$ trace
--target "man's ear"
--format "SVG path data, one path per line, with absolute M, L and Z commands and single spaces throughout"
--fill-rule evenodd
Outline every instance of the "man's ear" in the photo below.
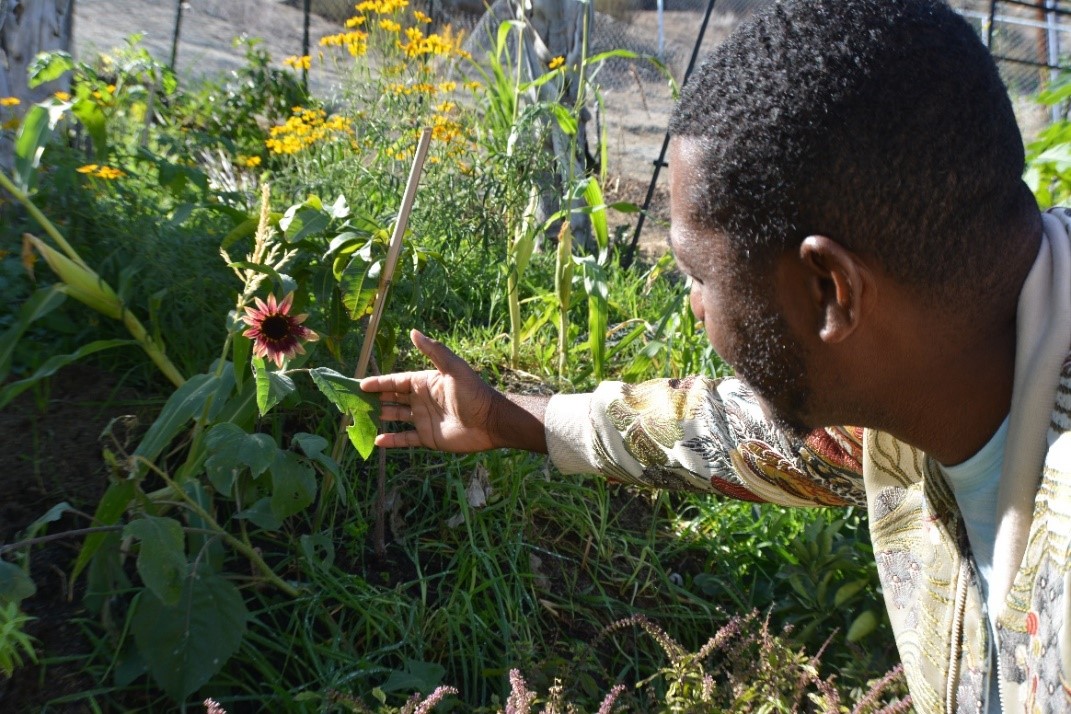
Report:
M 857 255 L 833 239 L 820 235 L 812 235 L 803 240 L 799 249 L 799 257 L 804 271 L 807 290 L 813 306 L 821 316 L 819 336 L 825 343 L 838 343 L 848 338 L 858 327 L 863 315 L 864 298 L 869 298 L 874 287 L 871 272 Z

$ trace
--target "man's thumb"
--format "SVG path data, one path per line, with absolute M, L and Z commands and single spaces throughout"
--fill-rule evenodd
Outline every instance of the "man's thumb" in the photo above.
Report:
M 410 333 L 411 340 L 421 353 L 428 357 L 439 372 L 444 373 L 449 372 L 449 363 L 453 360 L 459 359 L 451 350 L 441 343 L 426 336 L 414 328 Z

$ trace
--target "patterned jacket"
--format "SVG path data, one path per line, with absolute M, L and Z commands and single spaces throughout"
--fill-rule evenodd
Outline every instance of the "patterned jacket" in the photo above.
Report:
M 1043 246 L 1020 296 L 1015 381 L 998 506 L 999 522 L 990 588 L 996 602 L 1005 603 L 997 618 L 997 673 L 990 671 L 988 617 L 959 509 L 934 459 L 882 432 L 845 427 L 818 430 L 795 441 L 769 422 L 748 388 L 736 379 L 713 381 L 700 377 L 653 381 L 635 385 L 605 382 L 592 394 L 554 396 L 546 414 L 548 444 L 554 464 L 565 473 L 600 473 L 616 481 L 652 487 L 706 491 L 736 498 L 799 506 L 865 504 L 885 599 L 915 707 L 921 712 L 982 712 L 990 676 L 998 676 L 1003 707 L 991 706 L 989 712 L 1071 712 L 1071 361 L 1071 219 L 1063 209 L 1046 214 Z

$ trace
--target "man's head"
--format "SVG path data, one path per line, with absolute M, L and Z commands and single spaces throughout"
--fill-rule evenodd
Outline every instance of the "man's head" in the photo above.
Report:
M 751 343 L 723 355 L 774 404 L 800 416 L 809 386 L 803 367 L 808 349 L 787 330 L 776 265 L 786 255 L 825 265 L 830 257 L 851 260 L 910 291 L 922 305 L 984 314 L 995 297 L 1005 294 L 1013 277 L 1002 266 L 1011 245 L 1040 230 L 1036 204 L 1020 177 L 1024 163 L 1023 146 L 1008 97 L 990 56 L 969 24 L 943 3 L 930 0 L 786 0 L 744 24 L 709 57 L 686 86 L 671 123 L 674 249 L 687 242 L 687 262 L 712 261 L 738 305 L 729 311 L 727 335 L 711 339 Z M 780 314 L 768 325 L 751 313 L 775 306 Z M 843 274 L 840 288 L 831 282 L 828 289 L 854 288 Z M 703 250 L 721 253 L 717 258 L 701 257 Z M 828 336 L 841 340 L 842 332 L 825 330 Z M 785 394 L 769 394 L 780 383 Z

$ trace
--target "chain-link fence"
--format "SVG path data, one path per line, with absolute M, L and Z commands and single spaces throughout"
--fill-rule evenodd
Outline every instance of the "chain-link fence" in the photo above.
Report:
M 354 13 L 354 0 L 173 0 L 78 0 L 75 5 L 75 39 L 80 52 L 103 50 L 122 44 L 129 34 L 144 33 L 141 42 L 161 60 L 172 61 L 182 75 L 201 75 L 233 70 L 242 64 L 243 48 L 234 44 L 234 37 L 258 37 L 277 62 L 289 56 L 314 52 L 320 37 L 337 32 L 342 22 Z M 1071 1 L 1066 8 L 1057 0 L 951 0 L 951 4 L 972 22 L 995 55 L 1015 102 L 1025 136 L 1031 137 L 1051 119 L 1052 110 L 1033 101 L 1036 94 L 1066 63 L 1066 48 L 1071 48 Z M 591 52 L 621 48 L 660 58 L 678 83 L 682 82 L 702 27 L 706 29 L 697 53 L 700 57 L 723 40 L 740 20 L 774 0 L 626 0 L 595 0 L 596 18 L 590 37 Z M 658 159 L 673 103 L 668 81 L 649 63 L 615 60 L 607 64 L 596 77 L 601 94 L 601 139 L 606 142 L 610 183 L 607 189 L 616 200 L 643 201 Z M 439 21 L 466 30 L 474 46 L 486 35 L 490 25 L 483 0 L 409 0 Z M 661 181 L 651 203 L 654 219 L 645 230 L 644 242 L 663 242 L 664 185 Z M 308 81 L 315 92 L 327 94 L 340 82 L 329 63 L 313 63 Z M 508 14 L 507 0 L 499 0 L 499 11 Z M 712 4 L 708 24 L 703 22 Z

